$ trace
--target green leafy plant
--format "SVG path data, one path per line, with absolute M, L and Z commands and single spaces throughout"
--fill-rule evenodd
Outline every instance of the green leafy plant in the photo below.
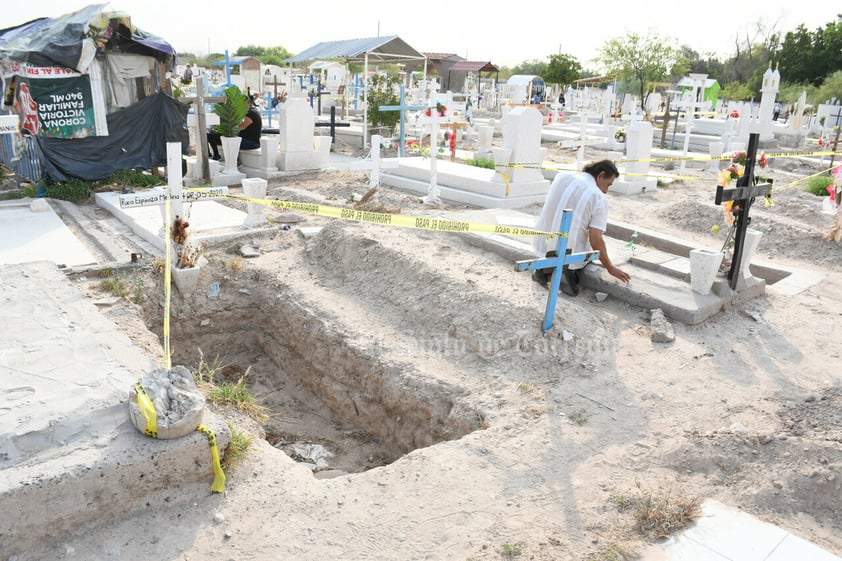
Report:
M 811 176 L 806 182 L 802 188 L 804 191 L 814 195 L 823 197 L 828 195 L 827 186 L 834 183 L 832 175 L 828 172 L 817 175 Z
M 389 135 L 393 133 L 400 118 L 400 111 L 379 111 L 380 106 L 392 106 L 400 104 L 400 98 L 396 92 L 401 80 L 396 76 L 378 74 L 371 77 L 368 88 L 367 97 L 368 112 L 367 116 L 369 127 L 384 127 L 388 129 Z
M 501 548 L 503 555 L 510 558 L 522 555 L 522 547 L 520 543 L 508 541 L 502 544 Z
M 467 161 L 467 164 L 472 166 L 494 170 L 496 167 L 493 159 L 480 157 L 476 157 Z
M 224 90 L 225 100 L 214 104 L 212 111 L 219 117 L 220 122 L 215 127 L 216 132 L 225 137 L 237 137 L 240 131 L 240 124 L 248 111 L 248 98 L 236 85 L 232 85 Z

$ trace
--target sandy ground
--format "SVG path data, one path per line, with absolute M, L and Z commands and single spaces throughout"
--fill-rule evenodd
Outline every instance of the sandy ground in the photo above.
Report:
M 842 314 L 842 246 L 822 240 L 833 219 L 821 213 L 821 198 L 780 187 L 770 208 L 755 205 L 752 226 L 764 232 L 759 251 L 763 259 L 827 274 L 822 283 L 796 296 L 765 295 L 693 327 L 674 323 L 675 342 L 652 342 L 648 312 L 610 298 L 598 303 L 589 292 L 559 301 L 560 324 L 543 337 L 539 329 L 547 293 L 505 259 L 470 245 L 457 236 L 324 219 L 271 209 L 278 232 L 253 242 L 262 254 L 246 260 L 221 247 L 212 251 L 204 280 L 221 282 L 221 297 L 209 300 L 204 292 L 173 298 L 175 363 L 196 367 L 200 347 L 206 360 L 220 358 L 219 376 L 236 381 L 241 375 L 272 415 L 263 429 L 234 414 L 235 423 L 256 436 L 247 457 L 229 470 L 226 494 L 210 496 L 206 487 L 173 490 L 172 499 L 49 545 L 41 559 L 269 560 L 273 559 L 484 560 L 516 557 L 539 560 L 630 559 L 657 538 L 637 531 L 633 511 L 617 508 L 624 498 L 667 495 L 712 499 L 735 506 L 841 555 L 842 400 L 838 331 Z M 723 221 L 721 209 L 714 206 L 712 176 L 689 171 L 708 180 L 678 182 L 637 197 L 610 196 L 610 218 L 716 246 L 710 227 Z M 103 311 L 152 356 L 160 357 L 161 276 L 149 262 L 139 273 L 145 295 L 139 305 L 126 299 Z M 339 172 L 272 181 L 269 197 L 351 207 L 353 194 L 367 192 L 365 175 Z M 412 197 L 381 188 L 364 208 L 407 214 L 447 213 L 451 208 L 429 209 Z M 335 454 L 316 476 L 302 460 L 302 444 L 320 444 Z M 361 389 L 345 391 L 347 399 L 327 403 L 315 396 L 340 377 L 357 379 Z M 366 392 L 375 392 L 381 375 L 401 407 L 366 408 Z M 797 162 L 773 162 L 776 187 L 806 174 Z M 93 299 L 105 295 L 96 281 L 73 279 Z M 325 226 L 319 235 L 306 240 L 296 232 L 300 226 Z

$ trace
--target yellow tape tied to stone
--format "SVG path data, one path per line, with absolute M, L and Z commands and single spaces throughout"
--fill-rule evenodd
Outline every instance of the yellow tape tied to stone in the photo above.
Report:
M 221 466 L 218 448 L 215 435 L 210 429 L 200 424 L 196 429 L 207 436 L 211 450 L 213 461 L 214 480 L 211 487 L 212 492 L 220 493 L 224 492 L 226 477 L 224 472 Z
M 211 449 L 214 478 L 211 488 L 212 492 L 220 493 L 224 492 L 226 477 L 221 465 L 218 447 L 215 435 L 212 430 L 200 424 L 196 430 L 206 435 Z M 137 404 L 143 416 L 146 420 L 145 435 L 157 438 L 157 416 L 154 405 L 140 382 L 136 382 L 135 385 L 137 392 Z

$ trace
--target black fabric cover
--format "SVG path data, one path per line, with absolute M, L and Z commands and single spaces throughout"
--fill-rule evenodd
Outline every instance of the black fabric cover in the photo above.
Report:
M 43 156 L 42 161 L 44 172 L 53 181 L 65 181 L 70 178 L 92 181 L 106 178 L 116 171 L 135 168 L 146 169 L 167 164 L 167 142 L 182 142 L 182 154 L 189 150 L 189 135 L 186 116 L 190 107 L 159 91 L 131 106 L 107 115 L 109 136 L 66 139 L 35 137 Z

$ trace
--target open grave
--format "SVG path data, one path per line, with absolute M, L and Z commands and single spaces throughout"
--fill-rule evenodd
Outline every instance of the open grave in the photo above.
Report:
M 170 327 L 173 364 L 183 364 L 196 371 L 201 360 L 215 370 L 214 382 L 235 384 L 241 379 L 268 413 L 264 434 L 268 442 L 294 459 L 308 463 L 318 477 L 330 477 L 386 465 L 417 448 L 456 439 L 487 426 L 486 417 L 476 397 L 458 383 L 459 363 L 467 356 L 492 352 L 467 327 L 441 332 L 443 321 L 457 318 L 448 301 L 466 298 L 431 271 L 358 231 L 352 224 L 332 223 L 304 245 L 304 262 L 284 265 L 285 259 L 300 251 L 299 240 L 286 240 L 283 249 L 272 240 L 267 256 L 239 263 L 221 256 L 203 269 L 199 286 L 189 295 L 173 291 Z M 148 329 L 161 336 L 160 282 L 149 281 L 156 296 L 146 298 L 142 312 Z M 407 332 L 400 315 L 408 308 L 418 311 L 420 324 Z M 285 270 L 280 273 L 264 268 L 275 262 Z M 523 310 L 534 321 L 535 310 Z M 414 270 L 409 279 L 400 272 Z M 267 239 L 256 242 L 266 248 Z M 370 327 L 360 330 L 359 321 Z M 279 235 L 299 236 L 282 231 Z

